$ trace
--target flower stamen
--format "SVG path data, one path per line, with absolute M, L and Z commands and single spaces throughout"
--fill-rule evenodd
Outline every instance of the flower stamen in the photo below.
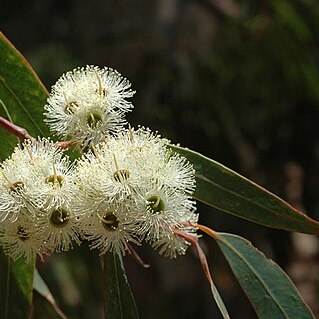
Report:
M 78 103 L 75 101 L 69 101 L 66 96 L 64 92 L 63 93 L 66 103 L 66 107 L 65 105 L 64 112 L 67 114 L 74 114 L 74 112 L 75 108 L 79 107 Z
M 113 175 L 114 178 L 116 182 L 122 183 L 122 184 L 128 180 L 130 176 L 130 172 L 128 170 L 124 169 L 119 169 L 121 170 L 117 170 Z
M 10 189 L 10 191 L 16 193 L 20 193 L 24 188 L 24 183 L 22 181 L 18 181 L 16 182 L 11 184 Z

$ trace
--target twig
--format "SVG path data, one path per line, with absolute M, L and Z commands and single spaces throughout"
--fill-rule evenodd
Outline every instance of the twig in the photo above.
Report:
M 22 142 L 26 139 L 34 140 L 33 139 L 33 138 L 27 131 L 27 130 L 19 126 L 12 123 L 6 119 L 0 116 L 0 126 L 4 128 L 4 129 L 18 137 Z
M 78 145 L 78 143 L 73 141 L 60 141 L 56 143 L 61 149 L 67 149 L 73 146 Z
M 129 244 L 128 243 L 128 248 L 131 255 L 143 268 L 149 268 L 150 266 L 150 265 L 145 263 L 141 258 L 133 247 Z
M 177 235 L 184 238 L 185 239 L 190 243 L 194 245 L 198 253 L 198 254 L 202 269 L 206 277 L 210 284 L 212 283 L 212 278 L 210 272 L 210 271 L 206 257 L 203 251 L 199 245 L 198 241 L 196 236 L 187 234 L 179 230 L 176 229 L 172 231 Z
M 224 319 L 230 319 L 228 312 L 224 303 L 213 281 L 211 274 L 206 257 L 198 242 L 197 236 L 188 234 L 176 229 L 172 231 L 177 235 L 183 238 L 189 242 L 194 245 L 197 251 L 203 272 L 210 285 L 213 296 L 216 303 Z M 189 223 L 189 227 L 190 226 L 196 227 L 206 232 L 215 238 L 216 233 L 208 228 L 208 227 L 196 224 Z
M 22 142 L 27 139 L 31 140 L 35 140 L 34 139 L 28 132 L 25 128 L 19 126 L 0 116 L 0 126 L 4 128 L 4 129 L 18 137 L 20 140 Z M 67 149 L 78 144 L 77 142 L 71 141 L 60 141 L 56 143 L 61 149 Z

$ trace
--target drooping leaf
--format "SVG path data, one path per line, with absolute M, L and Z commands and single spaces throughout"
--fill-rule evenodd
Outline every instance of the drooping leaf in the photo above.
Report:
M 270 227 L 311 234 L 319 234 L 319 223 L 297 210 L 281 199 L 255 183 L 217 162 L 206 157 L 198 153 L 181 147 L 171 146 L 174 151 L 184 156 L 193 164 L 196 171 L 196 189 L 194 197 L 198 200 L 227 213 Z
M 256 311 L 258 318 L 263 319 L 275 318 L 278 319 L 314 319 L 313 315 L 299 294 L 293 283 L 280 267 L 271 260 L 267 259 L 262 253 L 252 246 L 250 242 L 239 236 L 231 234 L 221 233 L 217 233 L 215 238 L 228 262 L 232 270 Z
M 15 261 L 9 260 L 0 248 L 0 319 L 26 319 L 29 315 L 32 299 L 33 276 L 34 268 L 34 262 L 30 263 L 27 263 L 22 259 Z
M 230 317 L 228 311 L 220 294 L 215 284 L 211 275 L 206 257 L 201 247 L 199 246 L 198 241 L 196 241 L 195 246 L 198 252 L 199 259 L 201 263 L 204 273 L 209 282 L 212 294 L 213 297 L 223 317 L 223 319 L 230 319 Z
M 228 311 L 216 286 L 213 281 L 210 284 L 211 291 L 215 301 L 223 317 L 223 318 L 230 319 L 230 317 L 228 313 Z
M 102 264 L 103 268 L 104 284 L 105 287 L 104 292 L 106 318 L 119 319 L 123 319 L 128 318 L 132 319 L 139 318 L 137 309 L 131 289 L 125 272 L 123 263 L 122 259 L 120 255 L 113 253 L 109 252 L 104 255 Z
M 0 116 L 9 119 L 7 113 L 9 113 L 13 122 L 18 125 L 24 128 L 33 136 L 49 136 L 49 131 L 46 125 L 43 121 L 43 108 L 45 104 L 48 93 L 34 71 L 25 59 L 0 31 Z M 0 160 L 5 159 L 12 151 L 17 142 L 17 138 L 0 127 Z
M 57 304 L 52 294 L 47 285 L 42 278 L 39 273 L 37 269 L 35 268 L 34 272 L 34 276 L 33 289 L 36 291 L 50 303 L 54 309 L 57 314 L 63 319 L 68 319 L 67 317 L 62 311 Z
M 198 239 L 197 237 L 186 234 L 175 229 L 174 233 L 179 236 L 183 238 L 184 238 L 196 248 L 201 266 L 204 274 L 206 278 L 210 285 L 212 295 L 221 314 L 223 318 L 224 319 L 230 319 L 230 317 L 228 311 L 220 294 L 219 293 L 217 288 L 211 275 L 211 273 L 207 260 L 206 256 L 204 252 L 199 244 Z M 215 232 L 212 233 L 215 235 Z

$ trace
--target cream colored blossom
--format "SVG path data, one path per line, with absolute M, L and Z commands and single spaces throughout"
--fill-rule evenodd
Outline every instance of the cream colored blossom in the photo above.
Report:
M 82 141 L 85 145 L 89 143 L 96 144 L 101 141 L 107 136 L 118 132 L 122 129 L 126 122 L 124 116 L 126 112 L 131 110 L 134 106 L 126 99 L 133 96 L 135 92 L 130 89 L 131 85 L 128 80 L 122 77 L 120 73 L 110 68 L 100 68 L 96 66 L 87 66 L 84 68 L 78 68 L 63 75 L 60 78 L 53 87 L 45 108 L 46 121 L 53 133 L 65 139 L 70 137 L 74 139 Z

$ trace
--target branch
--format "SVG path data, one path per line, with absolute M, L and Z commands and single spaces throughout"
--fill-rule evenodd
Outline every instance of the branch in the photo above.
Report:
M 149 268 L 150 266 L 150 265 L 145 263 L 141 258 L 133 247 L 129 244 L 127 244 L 128 246 L 129 252 L 134 259 L 144 268 Z
M 22 142 L 26 139 L 34 140 L 33 139 L 33 137 L 28 133 L 26 129 L 23 128 L 12 123 L 6 119 L 0 116 L 0 126 L 4 128 L 4 129 L 18 137 Z
M 213 297 L 222 315 L 223 319 L 230 319 L 228 312 L 224 303 L 213 281 L 207 260 L 205 255 L 198 242 L 197 236 L 191 235 L 183 232 L 177 229 L 174 229 L 173 232 L 177 235 L 183 238 L 189 242 L 194 245 L 197 251 L 201 266 L 205 276 L 208 281 L 210 285 Z M 189 226 L 196 227 L 209 234 L 210 236 L 215 237 L 217 234 L 212 230 L 205 226 L 191 223 L 189 223 Z
M 2 127 L 7 131 L 13 134 L 19 138 L 22 143 L 25 139 L 34 140 L 34 138 L 30 135 L 26 129 L 19 126 L 0 116 L 0 127 Z M 73 141 L 61 141 L 56 143 L 62 150 L 67 149 L 75 145 L 77 145 L 77 143 Z

